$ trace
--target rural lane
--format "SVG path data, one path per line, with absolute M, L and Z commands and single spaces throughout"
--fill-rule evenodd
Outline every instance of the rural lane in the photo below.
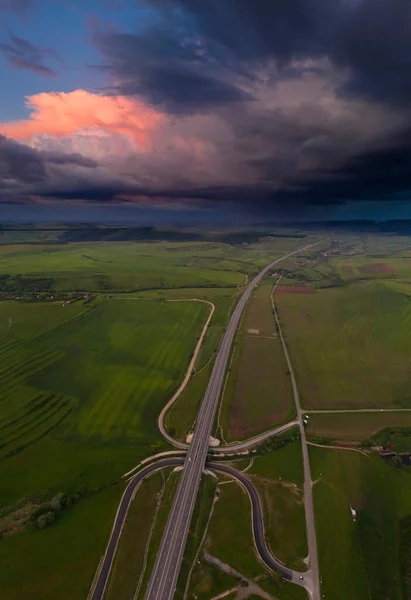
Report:
M 274 300 L 274 296 L 277 286 L 281 279 L 281 276 L 274 286 L 271 295 L 272 308 L 276 322 L 289 372 L 291 380 L 293 393 L 297 414 L 297 418 L 300 429 L 303 458 L 304 476 L 304 500 L 306 521 L 307 539 L 309 554 L 309 562 L 312 580 L 312 588 L 310 592 L 311 600 L 320 600 L 320 590 L 317 545 L 314 512 L 312 488 L 312 482 L 307 441 L 303 420 L 304 411 L 302 411 L 300 402 L 298 389 L 292 365 L 278 315 Z

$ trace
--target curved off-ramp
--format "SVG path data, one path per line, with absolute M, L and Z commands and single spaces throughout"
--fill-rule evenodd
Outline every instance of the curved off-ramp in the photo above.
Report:
M 286 579 L 304 587 L 311 593 L 311 580 L 310 571 L 300 573 L 287 567 L 273 556 L 266 542 L 265 535 L 264 517 L 260 499 L 257 491 L 250 479 L 242 472 L 230 466 L 210 461 L 206 463 L 206 469 L 227 475 L 237 481 L 246 491 L 250 499 L 252 510 L 252 523 L 253 539 L 258 558 L 268 570 L 279 573 Z M 98 568 L 88 598 L 92 600 L 103 600 L 113 564 L 119 541 L 131 502 L 138 487 L 143 480 L 153 473 L 163 468 L 180 466 L 184 464 L 184 459 L 176 457 L 171 457 L 160 460 L 141 469 L 129 482 L 122 496 L 117 512 L 106 551 Z

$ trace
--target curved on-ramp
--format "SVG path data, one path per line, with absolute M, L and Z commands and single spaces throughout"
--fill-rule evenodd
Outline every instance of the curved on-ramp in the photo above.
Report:
M 159 461 L 143 468 L 131 479 L 124 492 L 119 505 L 106 551 L 98 568 L 88 598 L 92 600 L 103 600 L 120 538 L 130 505 L 139 484 L 147 477 L 154 472 L 167 467 L 174 467 L 183 465 L 185 459 L 174 457 L 170 457 Z M 260 499 L 257 491 L 250 479 L 243 473 L 230 466 L 210 461 L 206 463 L 206 469 L 225 474 L 233 478 L 244 487 L 251 501 L 253 539 L 257 554 L 261 562 L 268 570 L 280 573 L 285 579 L 306 587 L 309 582 L 309 572 L 301 573 L 288 568 L 275 558 L 268 547 L 265 537 L 264 517 Z M 303 576 L 303 581 L 299 578 Z

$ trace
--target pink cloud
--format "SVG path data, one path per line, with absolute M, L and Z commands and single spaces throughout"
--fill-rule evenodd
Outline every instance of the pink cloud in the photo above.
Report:
M 79 89 L 68 93 L 42 93 L 27 97 L 26 106 L 31 110 L 30 119 L 0 124 L 0 132 L 5 136 L 19 140 L 28 140 L 35 134 L 46 133 L 62 136 L 70 135 L 81 129 L 95 127 L 110 131 L 131 135 L 138 145 L 146 145 L 152 131 L 156 129 L 164 118 L 163 114 L 155 111 L 140 101 L 121 96 L 103 96 Z

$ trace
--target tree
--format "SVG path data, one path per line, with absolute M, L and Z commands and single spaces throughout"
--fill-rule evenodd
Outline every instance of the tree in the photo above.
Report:
M 54 522 L 55 518 L 55 514 L 52 510 L 38 517 L 37 522 L 39 528 L 42 529 Z

